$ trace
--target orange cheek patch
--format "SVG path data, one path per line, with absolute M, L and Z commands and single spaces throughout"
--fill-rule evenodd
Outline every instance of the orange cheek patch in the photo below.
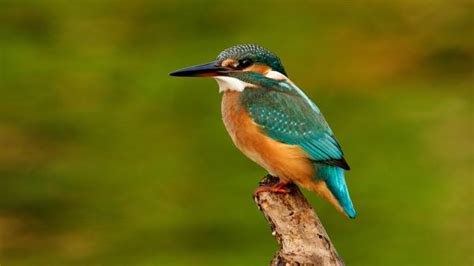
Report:
M 270 71 L 272 70 L 269 66 L 261 64 L 255 64 L 253 65 L 248 67 L 243 70 L 249 72 L 254 72 L 259 73 L 264 75 Z

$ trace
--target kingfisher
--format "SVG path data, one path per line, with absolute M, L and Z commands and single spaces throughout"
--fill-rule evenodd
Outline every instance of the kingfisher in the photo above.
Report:
M 244 44 L 231 47 L 221 52 L 215 61 L 205 64 L 188 67 L 170 73 L 171 76 L 194 77 L 212 77 L 218 82 L 219 91 L 223 93 L 221 108 L 223 122 L 234 144 L 245 155 L 265 169 L 271 175 L 279 178 L 279 183 L 257 189 L 255 193 L 266 191 L 281 193 L 288 193 L 288 183 L 294 183 L 318 194 L 327 200 L 341 213 L 352 219 L 356 218 L 356 212 L 353 206 L 344 177 L 345 170 L 350 170 L 340 145 L 317 105 L 298 87 L 290 80 L 278 56 L 263 47 L 252 44 Z

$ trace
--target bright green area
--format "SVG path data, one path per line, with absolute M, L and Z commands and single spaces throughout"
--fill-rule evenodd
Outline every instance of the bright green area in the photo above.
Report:
M 311 1 L 261 1 L 257 3 L 237 1 L 54 1 L 0 0 L 0 265 L 266 265 L 278 248 L 267 224 L 251 199 L 252 192 L 265 172 L 234 148 L 220 120 L 220 96 L 213 80 L 171 78 L 166 74 L 175 69 L 212 60 L 224 48 L 239 43 L 258 43 L 279 54 L 290 77 L 319 105 L 343 147 L 352 170 L 347 173 L 347 180 L 359 217 L 353 221 L 344 218 L 323 200 L 307 193 L 338 250 L 348 265 L 474 265 L 473 133 L 473 6 L 472 1 Z

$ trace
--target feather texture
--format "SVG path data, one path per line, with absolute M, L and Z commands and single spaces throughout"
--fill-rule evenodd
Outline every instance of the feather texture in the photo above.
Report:
M 271 137 L 284 143 L 298 145 L 306 151 L 312 160 L 330 165 L 338 166 L 349 171 L 350 168 L 344 158 L 343 152 L 332 131 L 316 105 L 298 88 L 290 82 L 281 81 L 279 82 L 271 82 L 271 86 L 267 86 L 256 89 L 246 89 L 242 95 L 242 103 L 246 108 L 252 119 Z

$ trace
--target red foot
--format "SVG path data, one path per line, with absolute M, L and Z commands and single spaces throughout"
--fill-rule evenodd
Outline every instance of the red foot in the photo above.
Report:
M 286 194 L 290 192 L 290 189 L 285 185 L 287 185 L 291 182 L 285 181 L 280 181 L 280 182 L 276 184 L 273 186 L 262 186 L 256 189 L 253 194 L 256 196 L 260 193 L 263 192 L 282 193 Z

